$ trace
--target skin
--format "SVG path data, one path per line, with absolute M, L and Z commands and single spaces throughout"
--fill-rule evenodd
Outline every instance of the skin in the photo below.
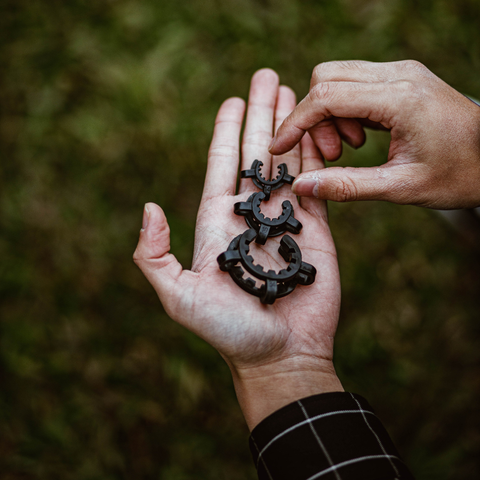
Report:
M 184 270 L 170 251 L 170 234 L 166 216 L 158 205 L 149 202 L 145 207 L 143 226 L 134 259 L 154 288 L 169 316 L 201 337 L 217 349 L 230 367 L 238 399 L 248 425 L 251 430 L 265 417 L 282 407 L 300 398 L 319 393 L 343 390 L 333 367 L 333 341 L 338 321 L 340 305 L 340 282 L 335 248 L 328 225 L 325 202 L 310 198 L 297 199 L 288 185 L 274 192 L 271 199 L 261 210 L 269 216 L 279 216 L 281 202 L 287 198 L 293 203 L 296 218 L 303 224 L 303 230 L 295 239 L 302 251 L 304 260 L 317 268 L 317 277 L 314 285 L 298 287 L 293 293 L 271 305 L 262 305 L 259 300 L 240 289 L 226 273 L 219 270 L 216 257 L 226 249 L 233 238 L 247 229 L 244 218 L 233 214 L 233 203 L 246 200 L 257 189 L 249 179 L 241 180 L 238 192 L 235 191 L 240 157 L 240 132 L 245 110 L 245 102 L 237 97 L 224 102 L 218 113 L 208 159 L 208 164 L 203 194 L 197 217 L 194 256 L 191 270 Z M 295 93 L 287 87 L 280 86 L 277 74 L 270 69 L 257 71 L 252 78 L 245 129 L 241 143 L 241 169 L 249 169 L 254 159 L 262 160 L 264 176 L 268 176 L 270 169 L 276 174 L 276 165 L 287 162 L 289 173 L 296 177 L 301 171 L 319 170 L 324 167 L 322 157 L 308 134 L 283 157 L 272 157 L 268 152 L 268 145 L 275 130 L 296 105 Z M 278 253 L 279 239 L 271 238 L 264 247 L 254 249 L 254 259 L 266 268 L 281 269 L 285 264 Z
M 413 61 L 378 63 L 359 61 L 329 62 L 318 65 L 313 72 L 310 91 L 280 126 L 270 146 L 270 152 L 275 155 L 283 154 L 293 148 L 308 131 L 327 160 L 336 160 L 341 154 L 341 138 L 358 148 L 364 141 L 363 125 L 390 131 L 391 141 L 386 164 L 371 168 L 334 167 L 303 173 L 296 180 L 293 186 L 294 194 L 341 202 L 361 200 L 383 200 L 401 204 L 410 204 L 439 209 L 470 208 L 480 206 L 480 107 L 445 83 L 420 63 Z

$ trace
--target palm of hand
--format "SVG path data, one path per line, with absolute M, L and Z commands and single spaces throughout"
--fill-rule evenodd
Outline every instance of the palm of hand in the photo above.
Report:
M 250 194 L 213 198 L 203 206 L 204 210 L 199 212 L 194 260 L 190 277 L 195 286 L 191 289 L 193 296 L 184 296 L 181 301 L 181 317 L 196 318 L 191 328 L 237 365 L 268 361 L 287 356 L 307 354 L 329 357 L 331 353 L 332 340 L 336 327 L 339 305 L 339 290 L 337 286 L 338 272 L 335 250 L 329 230 L 324 218 L 314 216 L 300 206 L 296 200 L 292 201 L 296 217 L 304 226 L 302 232 L 294 238 L 302 251 L 304 260 L 316 266 L 318 272 L 316 282 L 308 287 L 298 286 L 294 292 L 270 305 L 262 305 L 259 299 L 241 290 L 226 273 L 219 270 L 216 258 L 228 245 L 233 238 L 248 228 L 243 218 L 233 215 L 233 204 L 246 198 Z M 278 253 L 279 239 L 269 239 L 263 249 L 254 258 L 266 269 L 281 270 L 286 264 Z
M 317 279 L 311 287 L 299 286 L 288 296 L 278 300 L 272 305 L 262 305 L 258 298 L 246 293 L 235 284 L 228 273 L 220 271 L 216 259 L 227 247 L 232 239 L 248 228 L 243 217 L 233 214 L 233 203 L 246 200 L 250 194 L 258 190 L 250 180 L 241 180 L 239 194 L 234 194 L 238 164 L 238 140 L 243 114 L 243 103 L 238 99 L 230 99 L 220 108 L 209 156 L 209 162 L 204 192 L 197 219 L 194 257 L 191 271 L 183 271 L 165 245 L 145 257 L 141 252 L 142 239 L 137 249 L 136 260 L 156 290 L 169 315 L 214 346 L 226 359 L 238 368 L 256 366 L 298 356 L 311 356 L 331 360 L 340 303 L 340 284 L 335 249 L 327 222 L 325 205 L 317 200 L 305 198 L 300 205 L 288 185 L 273 193 L 270 201 L 262 205 L 262 212 L 271 217 L 279 216 L 281 201 L 289 199 L 294 207 L 295 218 L 303 224 L 302 232 L 294 237 L 302 252 L 303 260 L 317 267 Z M 250 150 L 259 153 L 266 168 L 286 161 L 291 175 L 308 170 L 323 166 L 320 154 L 309 137 L 305 138 L 302 145 L 280 159 L 266 158 L 269 135 L 263 135 L 264 149 L 259 143 L 259 136 L 272 129 L 274 113 L 277 126 L 295 105 L 294 93 L 285 87 L 278 88 L 278 79 L 269 71 L 261 71 L 252 80 L 249 112 L 242 146 L 243 154 L 242 169 L 249 168 L 252 161 Z M 286 264 L 278 253 L 279 238 L 269 239 L 261 250 L 251 245 L 255 260 L 266 269 L 281 270 Z M 158 225 L 158 239 L 155 244 L 165 243 L 165 223 Z M 272 99 L 266 106 L 265 97 Z M 161 210 L 154 215 L 164 216 Z M 264 112 L 254 111 L 263 108 Z

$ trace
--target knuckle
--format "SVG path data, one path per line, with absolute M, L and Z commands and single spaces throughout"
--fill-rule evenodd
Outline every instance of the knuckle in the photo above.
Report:
M 418 74 L 423 75 L 428 69 L 420 62 L 416 60 L 405 60 L 400 62 L 399 62 L 402 69 L 403 70 L 409 74 L 418 75 Z
M 338 74 L 340 75 L 344 72 L 349 70 L 360 71 L 364 70 L 366 66 L 370 64 L 370 62 L 359 60 L 346 60 L 342 61 L 330 61 L 321 63 L 315 66 L 312 74 L 311 85 L 324 81 L 328 81 Z
M 421 101 L 425 94 L 424 89 L 417 82 L 409 80 L 397 80 L 395 83 L 396 92 L 404 105 L 406 102 L 413 102 L 416 106 Z
M 331 83 L 319 83 L 313 87 L 312 87 L 308 95 L 312 101 L 316 102 L 317 101 L 323 101 L 327 100 L 333 96 L 334 89 Z
M 312 74 L 311 83 L 312 86 L 316 84 L 317 83 L 321 82 L 323 76 L 326 69 L 326 63 L 320 63 L 314 67 Z
M 338 69 L 338 68 L 343 66 L 348 62 L 336 61 L 331 61 L 327 62 L 324 62 L 317 65 L 314 68 L 311 81 L 312 86 L 323 81 L 328 81 L 334 74 Z
M 362 60 L 343 60 L 345 61 L 340 61 L 334 62 L 337 66 L 342 68 L 342 70 L 351 70 L 360 71 L 362 70 L 372 62 L 370 62 Z
M 411 59 L 406 61 L 408 66 L 411 70 L 423 70 L 425 69 L 424 65 L 420 62 L 416 60 L 411 60 Z
M 400 93 L 404 93 L 408 94 L 414 91 L 414 82 L 413 82 L 409 80 L 396 80 L 395 82 L 395 86 L 399 94 Z

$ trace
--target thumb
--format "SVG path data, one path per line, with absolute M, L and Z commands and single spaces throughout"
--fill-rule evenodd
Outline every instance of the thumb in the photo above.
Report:
M 176 298 L 176 293 L 181 289 L 174 288 L 182 273 L 182 267 L 173 254 L 169 253 L 170 247 L 170 229 L 165 215 L 162 209 L 157 205 L 153 203 L 147 203 L 144 208 L 143 223 L 138 244 L 133 256 L 134 261 L 139 267 L 148 280 L 153 286 L 166 310 L 168 311 L 169 307 Z
M 323 200 L 330 200 L 340 202 L 347 202 L 361 200 L 383 200 L 403 204 L 415 202 L 413 186 L 414 178 L 411 173 L 408 165 L 399 165 L 395 166 L 384 165 L 377 167 L 362 168 L 348 167 L 330 167 L 326 169 L 316 170 L 304 173 L 298 176 L 292 186 L 293 193 L 299 196 L 313 196 Z

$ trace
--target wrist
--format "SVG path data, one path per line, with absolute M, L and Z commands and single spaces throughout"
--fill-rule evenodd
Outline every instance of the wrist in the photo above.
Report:
M 313 357 L 303 358 L 294 357 L 259 366 L 237 368 L 230 365 L 237 397 L 250 431 L 265 418 L 286 405 L 303 398 L 317 394 L 344 391 L 340 381 L 337 376 L 331 360 Z

